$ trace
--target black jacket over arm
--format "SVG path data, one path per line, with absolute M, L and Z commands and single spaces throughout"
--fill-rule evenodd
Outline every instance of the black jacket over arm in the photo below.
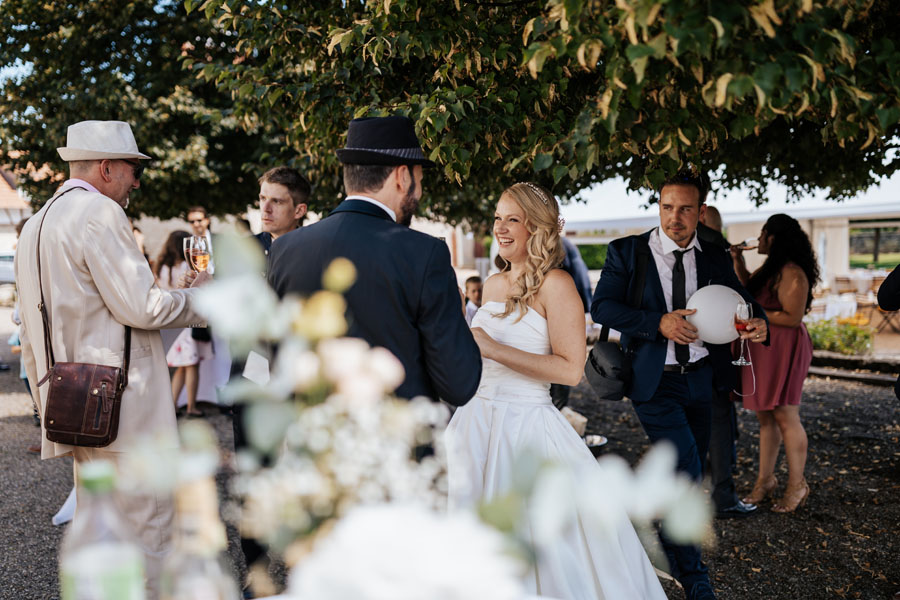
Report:
M 458 406 L 465 404 L 474 394 L 480 381 L 482 363 L 480 353 L 463 316 L 461 300 L 447 245 L 438 239 L 396 223 L 378 206 L 362 200 L 346 200 L 327 217 L 318 223 L 281 235 L 272 245 L 269 256 L 268 281 L 280 298 L 289 293 L 308 295 L 320 289 L 323 271 L 336 257 L 348 258 L 357 268 L 357 280 L 347 293 L 349 335 L 388 349 L 402 362 L 407 376 L 396 392 L 399 397 L 410 398 L 422 395 Z
M 878 304 L 883 310 L 890 311 L 900 310 L 900 265 L 898 265 L 888 276 L 882 283 L 878 291 L 877 296 Z
M 900 310 L 900 264 L 888 275 L 879 288 L 877 296 L 878 303 L 880 308 L 887 311 L 893 311 Z M 899 375 L 895 386 L 895 394 L 900 400 L 900 377 Z

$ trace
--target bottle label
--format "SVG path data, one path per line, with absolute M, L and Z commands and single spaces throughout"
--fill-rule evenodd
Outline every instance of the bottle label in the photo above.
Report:
M 94 544 L 80 549 L 62 562 L 60 569 L 61 600 L 145 600 L 144 578 L 142 557 L 137 549 L 130 545 L 118 544 Z

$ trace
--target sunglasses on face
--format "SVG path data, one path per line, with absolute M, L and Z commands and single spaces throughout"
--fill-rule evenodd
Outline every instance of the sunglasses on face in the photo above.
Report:
M 189 220 L 187 221 L 191 224 L 201 223 L 205 220 L 203 219 L 192 219 L 194 220 Z
M 141 176 L 144 170 L 144 165 L 138 161 L 122 160 L 130 165 L 131 165 L 133 171 L 133 175 L 136 180 L 140 179 Z

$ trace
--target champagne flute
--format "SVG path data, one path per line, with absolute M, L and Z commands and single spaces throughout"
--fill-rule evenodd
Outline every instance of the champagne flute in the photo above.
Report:
M 749 238 L 737 245 L 743 250 L 752 250 L 757 248 L 759 243 L 758 238 Z
M 734 325 L 739 334 L 745 332 L 752 316 L 752 305 L 748 302 L 741 301 L 736 306 L 734 314 Z M 740 337 L 740 356 L 731 363 L 736 366 L 751 366 L 752 363 L 749 357 L 745 358 L 745 352 L 746 340 Z
M 192 269 L 194 268 L 191 261 L 190 252 L 190 248 L 189 244 L 192 236 L 188 236 L 183 239 L 183 254 L 186 262 L 188 266 Z
M 199 273 L 207 270 L 210 259 L 210 255 L 209 244 L 207 240 L 204 236 L 192 236 L 184 240 L 187 247 L 186 255 L 190 265 L 195 271 Z

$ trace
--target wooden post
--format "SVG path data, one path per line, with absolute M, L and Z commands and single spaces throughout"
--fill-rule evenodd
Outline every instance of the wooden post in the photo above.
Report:
M 877 267 L 879 256 L 880 234 L 880 228 L 876 227 L 874 230 L 873 251 L 873 266 Z

